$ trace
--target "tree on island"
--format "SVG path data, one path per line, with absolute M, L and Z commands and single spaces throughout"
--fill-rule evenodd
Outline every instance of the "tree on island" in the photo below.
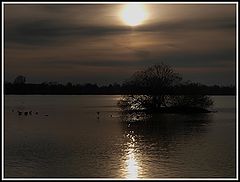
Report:
M 21 75 L 20 75 L 16 77 L 13 83 L 18 85 L 19 84 L 25 84 L 26 80 L 26 77 L 25 77 Z
M 182 80 L 181 76 L 177 73 L 169 66 L 163 63 L 152 66 L 144 70 L 136 72 L 129 80 L 125 82 L 125 86 L 133 90 L 138 90 L 139 94 L 137 95 L 126 95 L 121 98 L 118 104 L 124 111 L 143 111 L 166 112 L 208 112 L 208 108 L 213 105 L 213 101 L 211 100 L 209 96 L 203 95 L 195 95 L 197 94 L 189 95 L 176 95 L 174 92 L 174 88 L 178 85 L 180 85 Z M 188 88 L 191 89 L 191 87 Z

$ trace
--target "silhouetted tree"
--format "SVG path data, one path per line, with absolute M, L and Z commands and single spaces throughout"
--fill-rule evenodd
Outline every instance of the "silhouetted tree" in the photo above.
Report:
M 139 90 L 139 95 L 126 95 L 122 97 L 118 104 L 122 109 L 127 110 L 155 110 L 162 111 L 167 109 L 165 108 L 171 108 L 172 112 L 174 107 L 176 109 L 181 107 L 188 108 L 192 108 L 205 109 L 209 107 L 213 104 L 212 100 L 208 96 L 196 94 L 192 95 L 174 95 L 174 90 L 176 87 L 180 87 L 182 79 L 179 74 L 175 72 L 170 66 L 161 63 L 160 65 L 155 65 L 148 68 L 142 71 L 136 72 L 125 84 L 128 88 L 135 89 Z M 191 85 L 184 82 L 184 86 L 189 85 L 188 89 L 193 89 L 198 88 L 199 84 L 193 84 Z
M 168 106 L 177 107 L 188 107 L 203 108 L 207 108 L 213 105 L 213 101 L 208 96 L 204 95 L 171 95 L 170 95 L 168 100 L 167 98 L 168 104 Z
M 134 73 L 130 80 L 125 83 L 127 85 L 135 86 L 145 90 L 154 94 L 159 94 L 163 93 L 167 91 L 173 86 L 179 83 L 182 79 L 178 73 L 174 72 L 174 71 L 170 66 L 163 64 L 165 63 L 160 63 L 162 64 L 152 66 L 147 68 L 147 69 Z
M 124 84 L 127 85 L 133 88 L 138 89 L 144 93 L 146 93 L 151 95 L 151 99 L 152 107 L 155 108 L 159 108 L 163 106 L 166 106 L 166 94 L 170 92 L 174 85 L 178 84 L 182 79 L 178 73 L 174 72 L 174 70 L 169 66 L 164 64 L 164 63 L 160 63 L 162 64 L 152 66 L 148 68 L 145 70 L 139 71 L 133 74 L 129 81 L 128 81 Z M 144 96 L 143 100 L 147 99 Z M 138 99 L 133 99 L 136 100 L 140 100 Z M 144 103 L 146 102 L 145 100 Z
M 27 79 L 23 76 L 20 75 L 16 77 L 14 81 L 14 84 L 25 84 L 26 80 Z

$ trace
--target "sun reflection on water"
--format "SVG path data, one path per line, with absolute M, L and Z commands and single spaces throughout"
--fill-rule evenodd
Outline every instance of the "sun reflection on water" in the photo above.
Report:
M 139 177 L 139 173 L 140 169 L 136 154 L 136 140 L 134 136 L 130 134 L 127 134 L 128 139 L 130 140 L 127 144 L 126 162 L 126 178 L 137 178 Z

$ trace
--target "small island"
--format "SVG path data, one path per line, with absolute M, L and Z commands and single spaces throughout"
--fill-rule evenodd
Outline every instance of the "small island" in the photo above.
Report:
M 118 105 L 124 112 L 132 113 L 137 112 L 142 112 L 151 113 L 155 112 L 160 113 L 206 113 L 213 112 L 209 109 L 213 104 L 213 100 L 209 96 L 202 94 L 195 94 L 195 93 L 184 95 L 179 95 L 174 89 L 179 86 L 183 84 L 191 90 L 191 84 L 188 82 L 182 83 L 182 77 L 177 73 L 169 66 L 163 63 L 152 66 L 144 70 L 134 73 L 132 77 L 124 83 L 128 87 L 134 89 L 131 91 L 137 90 L 139 94 L 123 95 L 121 99 L 119 100 Z

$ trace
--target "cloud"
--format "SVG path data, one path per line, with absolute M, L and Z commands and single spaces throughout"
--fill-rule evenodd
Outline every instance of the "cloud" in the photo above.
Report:
M 65 19 L 53 19 L 38 19 L 37 20 L 27 19 L 20 20 L 13 26 L 8 22 L 8 18 L 5 22 L 5 42 L 7 46 L 13 43 L 26 44 L 32 46 L 36 45 L 40 46 L 47 45 L 55 45 L 65 41 L 69 42 L 86 37 L 94 37 L 114 35 L 128 34 L 132 33 L 131 28 L 123 25 L 91 25 L 77 24 L 70 21 L 70 22 Z M 186 33 L 192 31 L 200 31 L 217 30 L 215 31 L 230 29 L 234 30 L 236 25 L 235 24 L 235 18 L 229 17 L 221 18 L 218 17 L 208 18 L 209 19 L 204 18 L 180 20 L 176 21 L 160 22 L 152 24 L 148 24 L 140 26 L 135 28 L 134 32 L 166 32 L 171 33 L 178 32 L 182 32 Z
M 235 17 L 231 17 L 227 16 L 229 17 L 222 17 L 202 18 L 197 18 L 191 19 L 191 18 L 179 20 L 164 21 L 162 22 L 152 24 L 141 26 L 139 27 L 138 31 L 149 31 L 158 32 L 164 31 L 169 32 L 188 31 L 198 30 L 207 31 L 212 29 L 216 30 L 221 29 L 235 29 L 236 23 Z
M 52 22 L 48 20 L 40 20 L 42 21 L 37 21 L 24 23 L 17 26 L 13 29 L 6 28 L 5 37 L 5 42 L 8 46 L 10 42 L 11 43 L 28 44 L 31 46 L 36 45 L 40 46 L 49 45 L 55 45 L 64 42 L 70 42 L 75 41 L 82 38 L 90 37 L 94 37 L 107 36 L 111 34 L 117 34 L 130 33 L 130 29 L 127 27 L 114 27 L 92 26 L 78 26 L 65 23 L 60 23 Z
M 116 11 L 118 6 L 108 5 L 109 6 L 81 5 L 77 6 L 65 5 L 58 6 L 52 5 L 10 6 L 6 6 L 5 17 L 5 57 L 6 73 L 10 75 L 18 72 L 31 73 L 33 75 L 39 74 L 38 79 L 42 76 L 51 77 L 53 73 L 60 77 L 63 75 L 69 78 L 73 78 L 85 70 L 92 69 L 97 75 L 101 74 L 103 78 L 109 79 L 114 77 L 114 74 L 121 75 L 116 70 L 128 70 L 129 74 L 134 71 L 161 62 L 168 64 L 196 77 L 195 73 L 213 72 L 215 74 L 219 74 L 215 79 L 222 78 L 220 74 L 225 70 L 228 72 L 234 72 L 235 60 L 235 32 L 236 24 L 235 20 L 234 7 L 221 6 L 208 6 L 204 7 L 196 6 L 192 7 L 188 6 L 164 6 L 171 7 L 168 11 L 160 6 L 155 6 L 155 16 L 152 21 L 148 21 L 140 26 L 132 28 L 122 24 L 119 20 Z M 84 79 L 89 77 L 94 81 L 94 73 L 88 74 L 86 71 Z M 95 77 L 96 81 L 100 81 L 100 77 Z M 161 14 L 165 10 L 165 14 Z M 230 81 L 232 77 L 229 76 Z
M 124 60 L 120 58 L 116 58 L 111 60 L 106 60 L 103 58 L 95 59 L 95 60 L 80 58 L 79 59 L 73 58 L 68 58 L 48 59 L 36 61 L 35 59 L 35 64 L 43 65 L 52 69 L 60 67 L 62 68 L 81 67 L 87 66 L 98 67 L 114 67 L 118 68 L 131 67 L 140 67 L 138 68 L 144 67 L 155 64 L 159 64 L 161 61 L 174 67 L 186 67 L 184 68 L 193 67 L 208 67 L 214 71 L 214 67 L 219 67 L 228 69 L 231 68 L 234 72 L 234 66 L 235 54 L 234 50 L 230 50 L 220 51 L 205 53 L 191 53 L 183 52 L 179 54 L 167 54 L 155 56 L 151 58 L 146 59 L 143 57 L 149 54 L 147 51 L 139 50 L 140 51 L 134 50 L 136 52 L 140 52 L 139 58 L 135 60 Z

